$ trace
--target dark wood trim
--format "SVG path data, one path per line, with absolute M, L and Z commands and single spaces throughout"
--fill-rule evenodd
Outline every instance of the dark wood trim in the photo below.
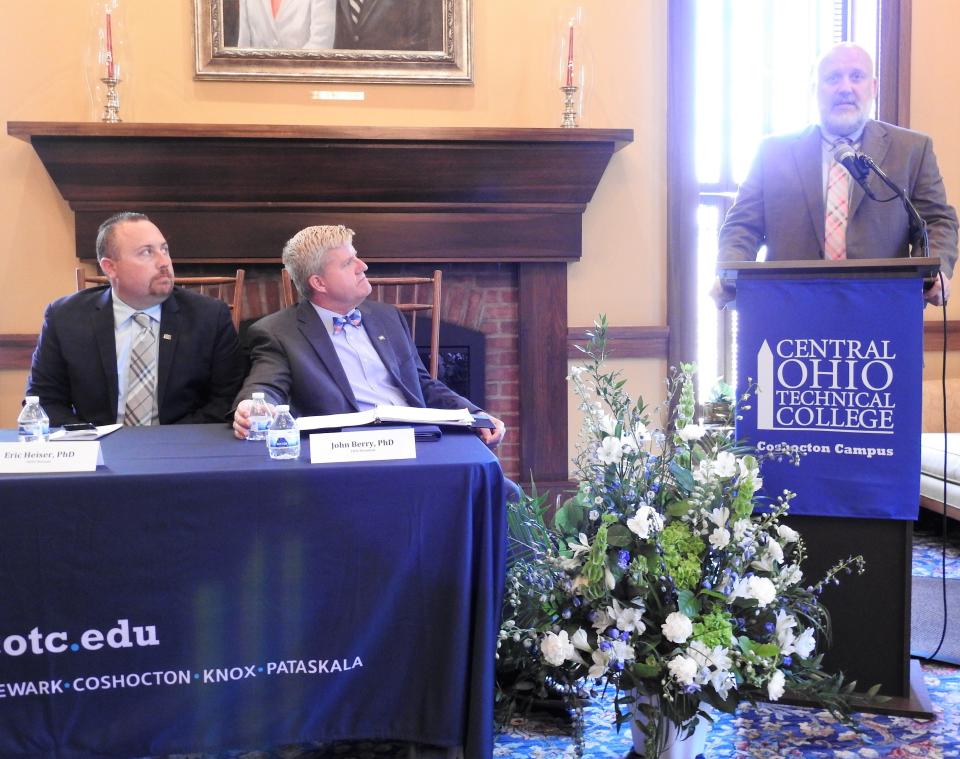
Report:
M 694 98 L 695 68 L 694 64 L 696 7 L 693 0 L 672 0 L 669 4 L 669 42 L 667 114 L 667 285 L 668 295 L 667 322 L 669 326 L 668 360 L 671 365 L 696 360 L 696 288 L 691 285 L 697 269 L 697 227 L 698 189 L 695 172 L 694 131 L 695 115 Z
M 29 368 L 33 351 L 36 347 L 38 335 L 34 334 L 0 334 L 0 370 L 20 370 Z
M 944 506 L 941 501 L 920 495 L 920 506 L 925 509 L 932 511 L 936 514 L 943 514 L 944 510 Z M 946 513 L 947 517 L 956 520 L 960 520 L 960 508 L 947 504 L 946 509 Z
M 878 93 L 877 102 L 879 119 L 886 122 L 909 127 L 910 63 L 910 40 L 912 4 L 911 0 L 879 0 L 879 24 L 877 46 Z
M 567 324 L 567 279 L 566 265 L 545 263 L 520 266 L 518 272 L 519 357 L 520 361 L 519 386 L 521 425 L 520 482 L 529 482 L 531 475 L 536 482 L 566 481 L 568 474 L 567 420 Z
M 943 351 L 944 347 L 943 330 L 943 321 L 924 321 L 923 338 L 923 348 L 925 352 L 931 351 L 938 352 Z M 947 349 L 951 351 L 960 350 L 960 321 L 950 319 L 947 323 Z
M 328 126 L 306 125 L 169 123 L 148 123 L 126 122 L 115 124 L 105 124 L 98 122 L 64 122 L 10 121 L 7 130 L 9 135 L 28 142 L 40 137 L 78 137 L 111 139 L 116 138 L 215 138 L 279 140 L 315 140 L 349 142 L 494 142 L 593 142 L 599 140 L 616 143 L 616 150 L 633 141 L 633 129 L 596 129 L 461 127 Z
M 654 327 L 635 326 L 631 327 L 608 327 L 607 331 L 609 354 L 613 359 L 661 358 L 666 359 L 668 355 L 668 344 L 670 331 L 668 327 Z M 586 343 L 585 333 L 594 327 L 572 327 L 568 329 L 567 359 L 577 359 L 584 356 L 577 346 Z

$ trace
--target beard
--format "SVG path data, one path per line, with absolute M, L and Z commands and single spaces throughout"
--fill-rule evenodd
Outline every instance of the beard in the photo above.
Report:
M 836 111 L 832 108 L 822 116 L 822 124 L 829 133 L 838 136 L 847 136 L 859 130 L 865 123 L 872 108 L 872 101 L 861 106 L 855 103 L 849 103 L 854 109 L 845 109 L 841 111 Z

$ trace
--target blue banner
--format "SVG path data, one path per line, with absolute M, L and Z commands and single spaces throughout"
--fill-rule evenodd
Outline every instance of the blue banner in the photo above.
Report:
M 742 394 L 751 380 L 757 383 L 755 398 L 737 423 L 737 436 L 757 448 L 758 455 L 779 455 L 762 463 L 763 493 L 773 498 L 786 489 L 798 494 L 791 506 L 791 514 L 912 520 L 917 517 L 919 497 L 923 304 L 919 279 L 741 279 L 737 285 L 739 390 Z M 799 467 L 791 460 L 800 455 Z

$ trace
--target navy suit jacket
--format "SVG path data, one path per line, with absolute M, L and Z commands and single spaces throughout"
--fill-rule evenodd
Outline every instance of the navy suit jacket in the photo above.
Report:
M 114 318 L 111 287 L 102 285 L 59 299 L 48 305 L 27 383 L 27 395 L 37 395 L 53 426 L 82 421 L 99 425 L 116 423 L 119 391 Z M 170 297 L 162 304 L 158 352 L 158 404 L 160 424 L 224 422 L 244 375 L 246 363 L 226 304 L 210 297 L 176 287 Z
M 234 407 L 255 391 L 263 391 L 269 402 L 289 404 L 295 417 L 355 412 L 360 410 L 326 327 L 309 301 L 302 302 L 265 317 L 251 326 L 248 335 L 252 364 L 250 372 L 234 403 Z M 466 408 L 476 413 L 479 408 L 430 376 L 419 357 L 404 316 L 393 306 L 375 301 L 367 301 L 359 307 L 363 317 L 362 323 L 394 382 L 411 407 Z
M 767 261 L 823 258 L 825 203 L 822 170 L 821 135 L 818 127 L 811 127 L 798 134 L 770 137 L 761 144 L 754 162 L 722 227 L 719 240 L 719 261 L 754 261 L 760 246 L 767 245 Z M 958 226 L 956 211 L 947 203 L 945 191 L 929 136 L 870 119 L 864 127 L 860 148 L 906 193 L 927 223 L 931 256 L 940 257 L 944 274 L 951 276 L 957 256 Z M 847 223 L 847 259 L 907 257 L 910 250 L 909 219 L 899 199 L 882 204 L 866 197 L 862 186 L 853 182 Z M 867 183 L 879 198 L 890 197 L 891 191 L 872 173 Z

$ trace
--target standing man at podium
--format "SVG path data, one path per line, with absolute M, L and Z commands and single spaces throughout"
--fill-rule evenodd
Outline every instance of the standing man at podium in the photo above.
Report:
M 864 190 L 833 156 L 842 144 L 869 157 L 905 192 L 927 224 L 931 257 L 940 257 L 944 288 L 938 279 L 923 297 L 937 306 L 945 302 L 958 252 L 958 222 L 955 210 L 948 202 L 929 136 L 870 119 L 878 87 L 871 58 L 864 49 L 851 43 L 842 43 L 830 49 L 820 60 L 816 72 L 816 91 L 820 121 L 797 134 L 770 137 L 763 141 L 720 231 L 718 263 L 755 260 L 762 245 L 767 247 L 766 261 L 908 257 L 912 246 L 920 256 L 920 240 L 913 238 L 908 215 L 898 199 L 883 204 L 865 196 Z M 893 192 L 875 177 L 868 175 L 869 186 L 879 198 L 888 198 Z M 734 296 L 717 281 L 711 293 L 720 307 Z

